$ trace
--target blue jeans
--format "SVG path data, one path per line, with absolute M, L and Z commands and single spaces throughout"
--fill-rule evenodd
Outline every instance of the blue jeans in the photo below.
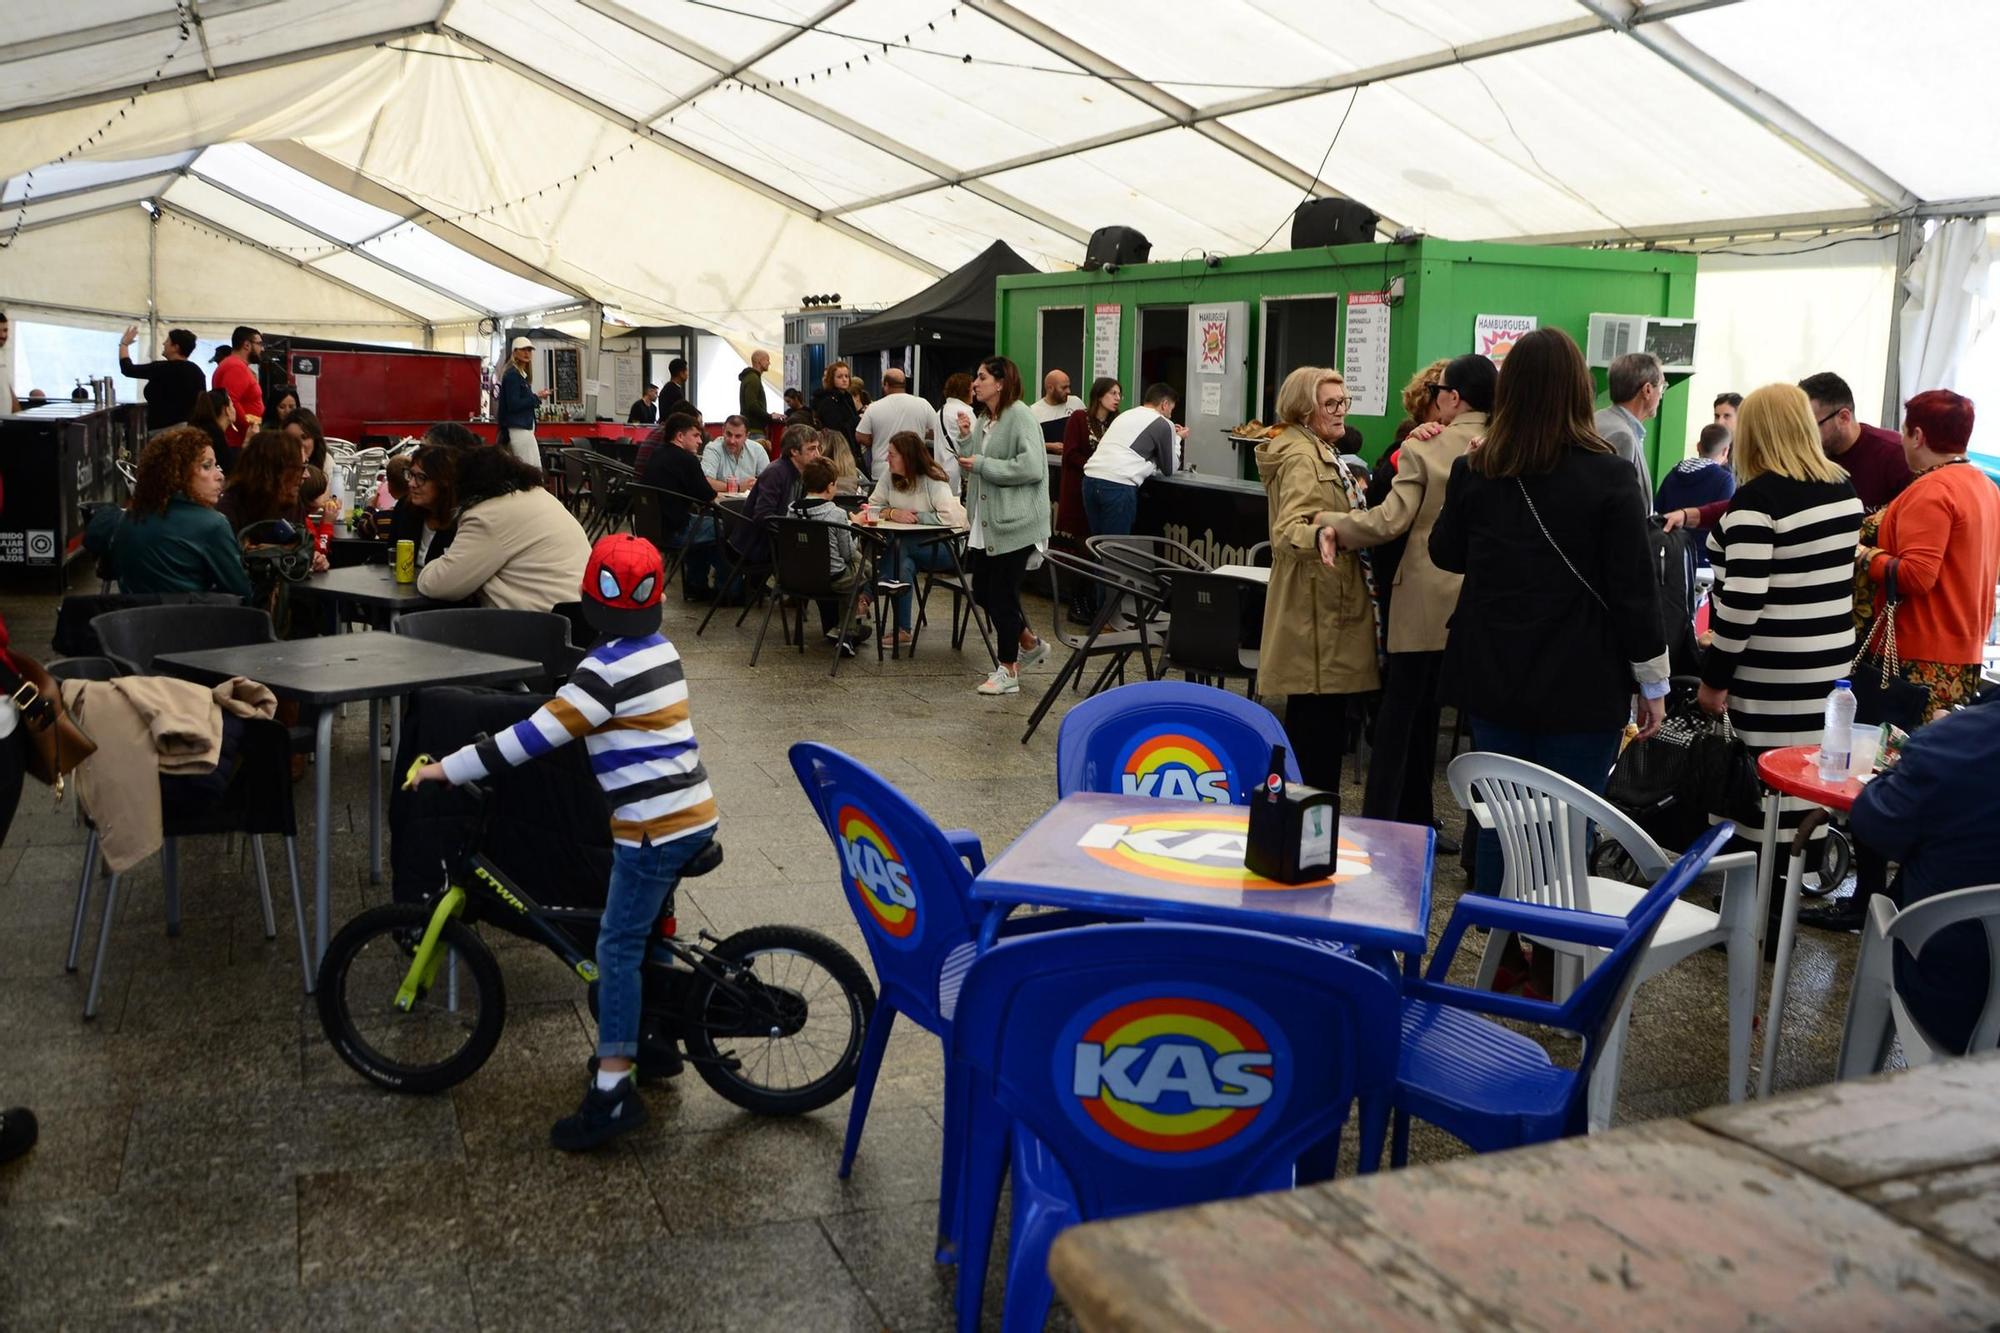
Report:
M 1469 719 L 1474 750 L 1503 754 L 1531 762 L 1567 778 L 1602 796 L 1617 755 L 1621 729 L 1598 732 L 1546 733 L 1506 727 L 1473 716 Z M 1491 895 L 1500 891 L 1504 866 L 1498 833 L 1483 828 L 1477 832 L 1473 890 Z
M 685 527 L 677 545 L 687 548 L 683 567 L 686 586 L 691 592 L 707 591 L 713 581 L 713 573 L 716 562 L 716 539 L 715 520 L 707 515 L 691 519 Z
M 670 904 L 683 867 L 712 840 L 712 829 L 666 842 L 633 846 L 615 842 L 613 865 L 597 942 L 599 1038 L 597 1052 L 600 1059 L 636 1057 L 641 1023 L 642 984 L 640 971 L 664 908 Z
M 892 538 L 883 574 L 890 579 L 914 586 L 916 571 L 950 571 L 953 566 L 947 547 L 948 538 L 922 542 Z M 908 588 L 893 595 L 894 628 L 902 630 L 913 629 L 912 594 Z
M 1082 498 L 1089 531 L 1094 536 L 1119 536 L 1131 534 L 1136 520 L 1139 492 L 1138 487 L 1087 476 L 1083 479 Z

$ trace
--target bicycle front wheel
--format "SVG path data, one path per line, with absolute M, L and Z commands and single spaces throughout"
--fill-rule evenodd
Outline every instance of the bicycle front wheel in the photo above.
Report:
M 369 909 L 345 925 L 331 941 L 319 972 L 317 999 L 323 1029 L 338 1055 L 359 1074 L 390 1091 L 433 1094 L 455 1086 L 480 1068 L 497 1045 L 505 1017 L 504 985 L 497 960 L 473 931 L 456 919 L 446 922 L 438 946 L 445 951 L 434 985 L 405 1012 L 394 1003 L 434 912 L 434 904 L 395 904 Z
M 800 1115 L 831 1103 L 852 1088 L 858 1067 L 861 1043 L 877 997 L 867 972 L 842 946 L 818 932 L 789 926 L 761 926 L 737 933 L 715 946 L 712 956 L 729 966 L 728 974 L 695 984 L 685 1020 L 687 1047 L 703 1080 L 721 1096 L 744 1109 L 763 1115 Z

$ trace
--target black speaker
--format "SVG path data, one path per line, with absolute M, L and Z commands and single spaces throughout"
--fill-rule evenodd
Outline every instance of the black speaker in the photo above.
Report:
M 1378 214 L 1350 198 L 1321 198 L 1305 201 L 1295 211 L 1291 235 L 1291 249 L 1298 249 L 1332 245 L 1370 243 L 1374 241 Z
M 1148 262 L 1151 248 L 1150 242 L 1134 228 L 1123 226 L 1110 226 L 1097 229 L 1090 237 L 1083 266 L 1084 270 L 1099 270 L 1107 267 Z

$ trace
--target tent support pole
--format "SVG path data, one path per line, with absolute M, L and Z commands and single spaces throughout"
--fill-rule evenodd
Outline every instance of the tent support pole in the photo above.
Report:
M 148 331 L 147 350 L 155 349 L 161 344 L 162 338 L 159 325 L 158 288 L 158 231 L 161 219 L 157 204 L 149 213 L 148 242 L 148 288 L 147 293 Z
M 1883 405 L 1879 421 L 1884 429 L 1900 428 L 1903 395 L 1900 382 L 1901 316 L 1910 297 L 1904 279 L 1923 245 L 1923 221 L 1906 215 L 1899 223 L 1896 235 L 1897 247 L 1889 322 Z
M 586 312 L 590 322 L 587 344 L 586 371 L 585 378 L 587 383 L 594 385 L 599 382 L 601 374 L 603 305 L 597 301 L 586 304 Z M 584 394 L 585 419 L 594 420 L 602 412 L 601 392 L 594 388 Z

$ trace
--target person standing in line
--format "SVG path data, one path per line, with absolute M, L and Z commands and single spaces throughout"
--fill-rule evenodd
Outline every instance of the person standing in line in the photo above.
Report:
M 943 469 L 955 494 L 962 493 L 963 487 L 958 457 L 971 442 L 974 432 L 976 415 L 971 404 L 971 374 L 960 371 L 948 377 L 943 384 L 933 461 Z
M 973 562 L 974 598 L 991 619 L 999 663 L 976 691 L 984 696 L 1018 694 L 1018 669 L 1040 662 L 1049 654 L 1048 644 L 1030 632 L 1019 596 L 1029 560 L 1050 535 L 1046 453 L 1034 415 L 1021 400 L 1021 383 L 1015 363 L 1001 356 L 982 361 L 970 389 L 983 414 L 986 427 L 960 459 L 967 478 L 968 546 Z
M 1082 497 L 1088 531 L 1099 536 L 1129 536 L 1135 524 L 1140 486 L 1152 476 L 1173 475 L 1180 438 L 1185 435 L 1185 427 L 1176 427 L 1171 418 L 1176 404 L 1171 387 L 1157 382 L 1145 388 L 1140 406 L 1122 412 L 1103 428 L 1102 436 L 1083 467 Z
M 845 361 L 834 361 L 823 371 L 822 386 L 814 396 L 811 406 L 820 431 L 839 433 L 851 446 L 855 441 L 855 432 L 860 415 L 851 394 L 853 372 Z
M 1414 431 L 1402 444 L 1395 479 L 1381 505 L 1334 517 L 1330 525 L 1343 549 L 1369 549 L 1406 536 L 1409 542 L 1398 564 L 1387 633 L 1388 652 L 1363 803 L 1363 817 L 1430 826 L 1433 820 L 1433 794 L 1441 707 L 1439 687 L 1450 620 L 1458 604 L 1462 577 L 1439 567 L 1430 558 L 1429 540 L 1443 506 L 1452 467 L 1486 431 L 1499 373 L 1491 359 L 1475 353 L 1450 360 L 1431 392 L 1431 419 L 1445 428 L 1433 438 L 1419 439 Z
M 1821 372 L 1798 382 L 1798 386 L 1807 396 L 1825 456 L 1839 464 L 1852 484 L 1865 512 L 1871 515 L 1884 508 L 1911 483 L 1911 469 L 1898 434 L 1893 431 L 1860 423 L 1855 416 L 1853 393 L 1844 379 L 1831 372 Z
M 1738 489 L 1707 543 L 1715 578 L 1711 602 L 1711 640 L 1701 660 L 1700 706 L 1709 714 L 1727 713 L 1739 738 L 1754 752 L 1817 741 L 1822 728 L 1824 702 L 1837 680 L 1847 676 L 1854 654 L 1852 568 L 1863 509 L 1844 471 L 1820 450 L 1806 394 L 1790 384 L 1773 384 L 1749 393 L 1741 407 L 1732 454 Z M 1780 802 L 1780 842 L 1787 838 L 1813 802 L 1788 796 Z
M 218 360 L 211 379 L 211 387 L 227 391 L 231 397 L 235 420 L 225 431 L 226 442 L 232 452 L 240 451 L 249 435 L 258 429 L 266 412 L 260 379 L 256 368 L 262 353 L 261 333 L 248 326 L 237 326 L 232 333 L 230 347 L 225 351 L 218 349 Z
M 657 404 L 657 409 L 662 420 L 677 407 L 688 401 L 687 384 L 689 373 L 688 363 L 684 358 L 676 357 L 668 362 L 668 381 L 661 389 Z
M 929 446 L 935 435 L 935 414 L 926 401 L 908 392 L 908 380 L 904 371 L 893 366 L 882 372 L 882 395 L 868 406 L 858 420 L 853 438 L 860 456 L 872 478 L 881 478 L 888 470 L 889 442 L 893 436 L 906 431 L 915 434 Z
M 1272 563 L 1261 633 L 1260 692 L 1286 698 L 1283 721 L 1303 782 L 1327 790 L 1337 789 L 1347 736 L 1349 697 L 1375 690 L 1380 684 L 1377 622 L 1362 556 L 1325 547 L 1321 537 L 1332 518 L 1362 505 L 1360 487 L 1338 455 L 1350 400 L 1341 375 L 1333 369 L 1307 366 L 1292 370 L 1281 384 L 1274 404 L 1281 432 L 1257 444 L 1254 457 L 1267 494 Z
M 1093 454 L 1107 426 L 1118 415 L 1122 401 L 1122 385 L 1113 377 L 1100 377 L 1092 383 L 1088 409 L 1073 414 L 1065 427 L 1057 502 L 1057 514 L 1051 540 L 1057 548 L 1082 556 L 1086 554 L 1085 542 L 1091 534 L 1083 503 L 1084 466 Z M 1089 623 L 1090 599 L 1086 595 L 1082 601 L 1083 623 Z
M 134 364 L 127 354 L 139 335 L 135 324 L 125 330 L 119 345 L 119 365 L 122 376 L 145 382 L 144 395 L 147 406 L 147 428 L 149 433 L 188 422 L 192 415 L 196 398 L 207 389 L 206 379 L 199 367 L 190 360 L 196 346 L 195 334 L 184 328 L 170 329 L 160 348 L 161 359 L 143 364 Z
M 1647 352 L 1632 352 L 1613 360 L 1606 374 L 1611 405 L 1595 413 L 1595 433 L 1634 468 L 1644 501 L 1650 505 L 1654 490 L 1645 451 L 1646 437 L 1645 423 L 1657 415 L 1665 390 L 1664 373 L 1658 358 Z
M 1716 396 L 1712 404 L 1713 417 L 1712 424 L 1720 426 L 1733 434 L 1737 420 L 1737 412 L 1743 400 L 1743 395 L 1735 392 L 1725 392 Z
M 1701 429 L 1694 457 L 1683 460 L 1665 475 L 1654 498 L 1654 512 L 1669 520 L 1666 525 L 1668 532 L 1678 527 L 1698 528 L 1712 525 L 1724 512 L 1737 487 L 1730 465 L 1734 428 L 1717 423 Z M 1693 546 L 1697 568 L 1709 565 L 1704 541 Z M 1704 512 L 1711 516 L 1708 525 L 1701 522 Z M 1732 423 L 1736 415 L 1734 406 L 1728 410 Z
M 761 348 L 753 352 L 750 363 L 739 375 L 739 412 L 752 433 L 768 439 L 771 433 L 772 421 L 767 405 L 764 378 L 770 366 L 770 354 Z
M 632 404 L 628 412 L 628 424 L 657 424 L 659 417 L 659 408 L 660 388 L 657 384 L 648 383 L 643 388 L 641 397 Z
M 1086 404 L 1071 393 L 1071 381 L 1067 372 L 1060 369 L 1050 369 L 1044 376 L 1042 395 L 1030 408 L 1033 419 L 1043 437 L 1047 452 L 1059 455 L 1068 420 L 1075 412 L 1085 410 Z
M 503 442 L 521 462 L 540 470 L 540 450 L 536 435 L 536 413 L 540 402 L 550 397 L 550 388 L 534 389 L 532 379 L 535 351 L 533 342 L 525 336 L 517 336 L 510 345 L 510 360 L 500 380 L 497 419 Z
M 1593 425 L 1591 377 L 1576 343 L 1560 328 L 1545 327 L 1526 334 L 1511 350 L 1497 382 L 1484 444 L 1453 463 L 1443 505 L 1427 544 L 1435 567 L 1464 576 L 1446 645 L 1441 689 L 1466 710 L 1475 749 L 1513 756 L 1546 768 L 1602 794 L 1628 718 L 1637 715 L 1637 740 L 1656 734 L 1663 719 L 1669 667 L 1646 531 L 1646 507 L 1627 464 L 1599 437 Z M 1471 888 L 1497 894 L 1504 870 L 1498 834 L 1478 830 Z M 1531 980 L 1548 994 L 1554 956 L 1540 949 Z M 1527 979 L 1527 962 L 1515 939 L 1503 959 L 1515 977 Z

